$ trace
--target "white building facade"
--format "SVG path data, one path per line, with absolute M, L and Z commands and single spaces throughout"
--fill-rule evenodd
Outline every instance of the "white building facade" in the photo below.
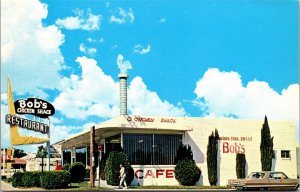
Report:
M 216 118 L 169 117 L 151 116 L 122 115 L 96 126 L 96 144 L 103 145 L 105 153 L 121 147 L 128 156 L 134 170 L 135 178 L 131 185 L 179 185 L 175 178 L 174 169 L 175 168 L 174 161 L 177 149 L 181 143 L 190 145 L 192 149 L 195 162 L 202 172 L 198 185 L 209 185 L 206 159 L 208 139 L 209 135 L 217 128 L 220 138 L 219 142 L 218 175 L 218 185 L 226 185 L 228 180 L 236 177 L 236 153 L 244 153 L 246 157 L 246 174 L 255 171 L 261 171 L 260 154 L 261 130 L 264 120 L 251 120 Z M 274 139 L 274 154 L 272 170 L 281 171 L 285 172 L 290 178 L 297 178 L 296 131 L 294 123 L 286 121 L 271 121 L 270 119 L 269 124 L 271 135 Z M 62 149 L 66 154 L 67 150 L 71 155 L 64 156 L 63 162 L 74 162 L 86 157 L 85 163 L 88 167 L 89 147 L 89 131 L 87 131 L 65 140 L 62 144 Z M 70 161 L 65 161 L 67 156 Z

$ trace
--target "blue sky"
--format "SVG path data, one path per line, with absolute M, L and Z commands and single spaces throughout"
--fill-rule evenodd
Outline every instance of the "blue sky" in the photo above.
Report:
M 299 130 L 299 78 L 299 49 L 298 2 L 281 0 L 271 1 L 256 0 L 248 1 L 233 0 L 187 1 L 111 1 L 89 0 L 85 1 L 73 0 L 32 0 L 24 2 L 20 0 L 3 0 L 1 8 L 2 15 L 1 20 L 1 56 L 1 114 L 7 114 L 6 89 L 6 74 L 10 75 L 16 99 L 34 96 L 52 102 L 56 108 L 56 113 L 52 118 L 53 125 L 52 142 L 68 137 L 93 125 L 119 115 L 118 78 L 117 56 L 121 55 L 133 65 L 129 71 L 129 114 L 208 117 L 232 117 L 263 120 L 265 113 L 271 120 L 293 120 Z M 2 121 L 1 128 L 2 138 L 8 127 Z M 9 146 L 9 139 L 2 139 L 2 146 Z M 23 134 L 32 134 L 27 131 Z

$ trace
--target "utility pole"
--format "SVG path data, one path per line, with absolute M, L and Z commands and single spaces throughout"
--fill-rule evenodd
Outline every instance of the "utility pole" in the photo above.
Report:
M 94 155 L 95 151 L 95 126 L 93 126 L 92 128 L 91 126 L 90 133 L 90 188 L 94 188 L 94 184 L 95 178 L 94 179 L 95 173 L 95 159 Z
M 50 119 L 48 116 L 49 129 L 47 135 L 49 140 L 46 145 L 47 145 L 47 170 L 50 171 L 50 155 L 51 151 L 50 148 Z

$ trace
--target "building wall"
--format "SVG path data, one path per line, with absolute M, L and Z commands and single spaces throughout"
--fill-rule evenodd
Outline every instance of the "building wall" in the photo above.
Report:
M 31 159 L 26 159 L 26 171 L 41 171 L 42 169 L 41 162 L 42 164 L 42 159 L 40 158 L 33 158 Z M 59 158 L 51 158 L 50 163 L 50 170 L 55 170 L 56 166 L 56 161 L 60 162 L 62 160 Z M 44 163 L 43 168 L 44 170 L 48 170 L 47 161 L 49 159 L 45 158 L 43 160 L 43 165 Z
M 197 185 L 209 185 L 207 170 L 207 165 L 206 158 L 208 139 L 209 135 L 217 128 L 220 137 L 219 146 L 219 178 L 218 185 L 227 185 L 227 180 L 236 178 L 236 153 L 240 152 L 245 153 L 247 163 L 246 168 L 246 174 L 256 171 L 261 171 L 260 152 L 261 129 L 263 125 L 263 120 L 249 120 L 218 118 L 202 118 L 180 117 L 161 117 L 119 116 L 104 123 L 98 126 L 99 130 L 107 128 L 116 127 L 115 129 L 123 130 L 123 133 L 150 134 L 180 134 L 185 132 L 183 139 L 183 143 L 191 145 L 193 152 L 195 162 L 202 172 L 200 180 Z M 276 154 L 273 163 L 272 170 L 285 172 L 291 178 L 297 178 L 296 131 L 295 125 L 291 122 L 283 121 L 269 121 L 269 125 L 271 134 L 274 138 L 274 149 Z M 175 178 L 171 173 L 175 166 L 153 165 L 133 165 L 134 171 L 138 173 L 132 184 L 147 185 L 179 185 Z M 281 150 L 290 150 L 290 158 L 286 159 L 281 158 Z M 139 178 L 144 173 L 143 178 Z M 72 139 L 76 140 L 76 136 Z M 146 177 L 146 172 L 149 175 Z M 166 170 L 169 170 L 167 174 Z
M 175 166 L 176 165 L 133 165 L 132 167 L 134 170 L 135 177 L 131 185 L 138 185 L 142 186 L 153 185 L 179 185 L 179 184 L 175 178 L 174 170 Z
M 209 135 L 217 128 L 221 139 L 219 143 L 220 154 L 219 163 L 219 178 L 218 185 L 227 185 L 228 178 L 236 178 L 236 173 L 235 169 L 236 165 L 236 154 L 239 150 L 245 153 L 247 163 L 246 174 L 255 171 L 261 171 L 260 154 L 260 135 L 263 122 L 258 121 L 230 119 L 202 119 L 196 118 L 186 122 L 189 126 L 193 127 L 193 131 L 189 132 L 186 137 L 186 142 L 191 145 L 194 155 L 195 161 L 202 171 L 202 176 L 199 184 L 209 185 L 207 170 L 206 154 Z M 274 138 L 274 149 L 276 153 L 276 157 L 273 164 L 272 170 L 281 171 L 285 172 L 290 178 L 297 178 L 296 145 L 295 127 L 292 123 L 286 122 L 274 122 L 270 121 L 269 124 L 271 134 Z M 291 159 L 281 159 L 281 150 L 290 150 Z
M 300 149 L 299 144 L 297 148 L 296 147 L 297 159 L 297 178 L 300 178 Z

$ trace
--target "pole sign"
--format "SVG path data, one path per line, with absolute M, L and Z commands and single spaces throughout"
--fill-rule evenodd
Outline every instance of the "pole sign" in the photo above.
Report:
M 41 99 L 35 98 L 19 99 L 21 100 L 14 101 L 13 94 L 9 78 L 7 79 L 8 87 L 7 85 L 8 91 L 7 90 L 8 100 L 8 113 L 5 118 L 5 122 L 10 125 L 10 140 L 12 145 L 38 144 L 48 142 L 47 145 L 48 145 L 50 138 L 49 130 L 50 124 L 50 119 L 48 124 L 42 122 L 40 118 L 39 121 L 27 119 L 27 118 L 17 116 L 17 114 L 26 115 L 32 115 L 41 118 L 47 118 L 55 113 L 55 109 L 54 109 L 53 105 L 46 101 Z M 42 138 L 31 136 L 19 135 L 19 127 L 38 132 L 45 134 L 48 134 L 48 138 Z

